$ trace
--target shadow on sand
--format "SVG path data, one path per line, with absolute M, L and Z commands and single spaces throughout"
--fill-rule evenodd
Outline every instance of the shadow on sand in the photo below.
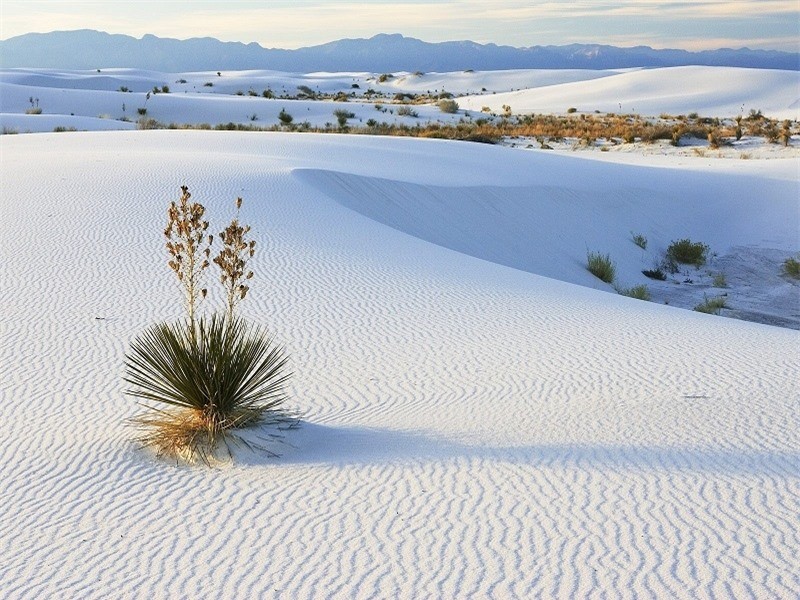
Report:
M 544 468 L 575 467 L 579 468 L 639 471 L 671 471 L 702 472 L 732 475 L 764 474 L 796 477 L 800 470 L 800 452 L 773 452 L 754 449 L 719 449 L 607 445 L 539 444 L 512 446 L 494 446 L 486 444 L 468 444 L 423 432 L 359 427 L 336 427 L 302 421 L 297 428 L 279 432 L 265 429 L 253 432 L 253 441 L 262 444 L 278 456 L 259 450 L 237 452 L 236 462 L 241 465 L 335 465 L 339 466 L 460 460 L 486 460 L 537 466 Z M 277 432 L 281 437 L 269 437 Z

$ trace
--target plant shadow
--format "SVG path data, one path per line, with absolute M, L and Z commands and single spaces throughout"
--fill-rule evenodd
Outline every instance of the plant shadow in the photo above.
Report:
M 770 451 L 758 449 L 727 449 L 682 447 L 585 444 L 524 444 L 516 446 L 495 446 L 484 443 L 470 444 L 435 435 L 429 432 L 362 427 L 338 427 L 302 421 L 292 428 L 279 431 L 268 429 L 255 430 L 250 440 L 256 445 L 249 450 L 236 452 L 235 462 L 240 465 L 259 466 L 302 465 L 349 466 L 460 460 L 486 460 L 547 468 L 571 468 L 652 472 L 660 471 L 738 475 L 766 474 L 781 476 L 796 476 L 800 471 L 800 451 Z

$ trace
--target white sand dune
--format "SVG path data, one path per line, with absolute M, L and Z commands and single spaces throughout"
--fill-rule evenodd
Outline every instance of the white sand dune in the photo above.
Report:
M 800 114 L 800 84 L 797 72 L 771 70 L 713 67 L 677 67 L 642 70 L 527 70 L 439 73 L 398 73 L 381 83 L 379 75 L 367 73 L 315 73 L 307 74 L 259 71 L 168 73 L 130 69 L 105 69 L 100 72 L 17 69 L 0 70 L 0 126 L 23 133 L 52 131 L 56 127 L 73 127 L 80 130 L 129 129 L 140 116 L 138 110 L 146 110 L 146 116 L 164 123 L 217 125 L 229 122 L 267 127 L 279 124 L 278 115 L 285 108 L 297 123 L 307 122 L 313 126 L 336 125 L 335 109 L 354 113 L 350 124 L 363 125 L 369 120 L 413 126 L 430 122 L 454 123 L 465 117 L 478 118 L 484 106 L 500 114 L 505 104 L 516 114 L 543 112 L 565 113 L 570 106 L 582 111 L 625 112 L 646 115 L 699 113 L 704 116 L 731 117 L 758 109 L 771 118 L 798 118 Z M 443 114 L 435 104 L 415 105 L 416 116 L 400 116 L 392 105 L 376 112 L 375 107 L 382 99 L 362 96 L 370 89 L 385 93 L 389 99 L 397 93 L 426 93 L 479 94 L 457 98 L 462 110 L 456 114 Z M 288 100 L 297 96 L 299 85 L 327 95 L 339 92 L 356 95 L 348 102 Z M 32 98 L 44 114 L 32 116 L 24 114 Z M 148 94 L 154 87 L 170 86 L 170 94 Z M 274 100 L 260 97 L 267 88 L 277 96 Z
M 0 224 L 0 482 L 1 596 L 12 598 L 200 597 L 351 598 L 791 598 L 800 595 L 800 415 L 799 332 L 707 315 L 592 290 L 582 266 L 586 245 L 610 251 L 639 268 L 639 250 L 627 238 L 630 228 L 642 228 L 657 245 L 682 234 L 699 236 L 720 249 L 738 243 L 764 248 L 797 250 L 796 162 L 784 161 L 635 166 L 471 144 L 412 139 L 190 131 L 134 131 L 2 136 Z M 156 320 L 180 317 L 179 292 L 166 266 L 162 243 L 165 206 L 186 183 L 221 228 L 239 195 L 259 246 L 253 291 L 241 308 L 249 318 L 268 325 L 293 356 L 292 404 L 305 413 L 301 429 L 288 433 L 277 459 L 242 451 L 236 464 L 210 469 L 164 465 L 135 447 L 123 420 L 140 410 L 123 393 L 123 357 L 131 339 Z
M 461 107 L 479 111 L 483 105 L 499 113 L 503 105 L 509 105 L 515 114 L 538 113 L 565 113 L 571 106 L 583 112 L 635 113 L 645 115 L 700 113 L 705 116 L 730 117 L 756 110 L 772 118 L 797 120 L 800 113 L 800 83 L 797 72 L 791 71 L 721 67 L 686 66 L 629 71 L 590 81 L 572 82 L 483 96 L 459 99 Z

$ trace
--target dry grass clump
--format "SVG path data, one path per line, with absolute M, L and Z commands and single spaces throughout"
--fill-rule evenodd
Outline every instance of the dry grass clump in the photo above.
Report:
M 138 440 L 161 456 L 209 462 L 223 445 L 230 452 L 230 442 L 249 444 L 233 431 L 267 420 L 287 422 L 288 416 L 281 409 L 289 376 L 286 355 L 262 327 L 252 325 L 235 314 L 236 307 L 246 297 L 249 287 L 245 282 L 254 276 L 246 264 L 255 253 L 255 241 L 245 239 L 251 228 L 238 222 L 242 199 L 236 201 L 236 216 L 220 235 L 224 247 L 210 261 L 213 236 L 206 233 L 208 226 L 203 205 L 191 200 L 187 186 L 182 186 L 179 201 L 170 203 L 165 234 L 170 267 L 182 287 L 187 318 L 181 322 L 156 324 L 135 339 L 126 358 L 126 382 L 131 385 L 128 394 L 145 402 L 148 412 L 132 419 L 140 434 Z M 220 281 L 225 292 L 225 312 L 208 316 L 197 314 L 198 303 L 208 295 L 203 283 L 205 272 L 212 262 L 220 268 Z

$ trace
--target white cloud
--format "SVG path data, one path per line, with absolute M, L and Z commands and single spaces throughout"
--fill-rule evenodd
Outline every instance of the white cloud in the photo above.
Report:
M 754 24 L 766 17 L 778 17 L 794 24 L 800 16 L 797 0 L 707 0 L 670 2 L 661 0 L 493 0 L 469 0 L 364 2 L 329 0 L 296 0 L 292 2 L 209 1 L 145 0 L 136 3 L 93 0 L 73 2 L 34 0 L 3 0 L 1 37 L 5 38 L 31 31 L 88 28 L 139 36 L 147 33 L 183 39 L 191 37 L 210 36 L 229 41 L 257 42 L 268 47 L 293 48 L 321 43 L 345 37 L 368 37 L 377 33 L 401 33 L 431 41 L 467 39 L 519 46 L 594 41 L 619 44 L 624 39 L 635 39 L 637 43 L 661 47 L 709 48 L 721 42 L 727 45 L 792 49 L 797 41 L 788 39 L 786 31 L 768 39 L 763 31 L 753 34 L 750 30 L 732 31 L 732 21 L 752 20 Z M 654 23 L 669 23 L 672 31 L 680 32 L 682 20 L 694 22 L 703 21 L 707 36 L 688 38 L 659 31 L 648 38 L 641 34 L 617 35 L 624 26 L 636 31 L 655 28 Z M 597 39 L 607 23 L 607 38 Z M 636 28 L 637 19 L 648 23 Z

